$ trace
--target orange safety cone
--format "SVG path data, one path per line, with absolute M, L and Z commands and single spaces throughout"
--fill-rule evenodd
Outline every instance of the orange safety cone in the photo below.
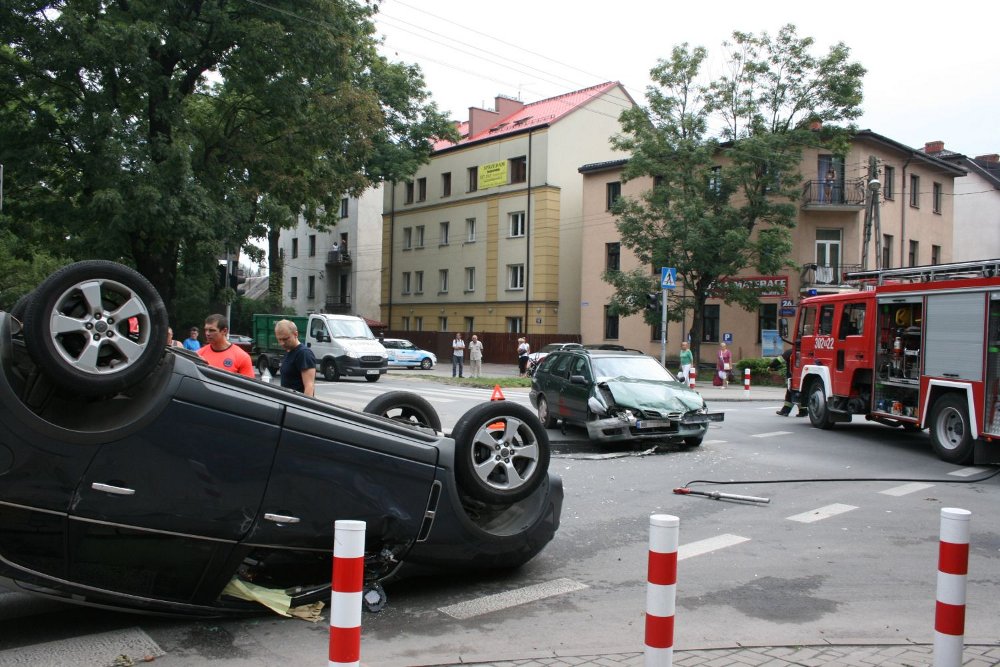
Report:
M 506 400 L 502 392 L 500 385 L 495 385 L 493 392 L 490 399 L 491 401 Z

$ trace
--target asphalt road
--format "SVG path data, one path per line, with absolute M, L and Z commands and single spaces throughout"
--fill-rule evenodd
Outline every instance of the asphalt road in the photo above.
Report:
M 681 519 L 675 639 L 677 649 L 734 645 L 738 643 L 789 645 L 817 642 L 932 641 L 940 509 L 957 506 L 973 512 L 965 636 L 995 641 L 1000 605 L 1000 523 L 996 511 L 1000 497 L 1000 477 L 973 484 L 967 482 L 997 469 L 962 469 L 934 458 L 926 438 L 860 422 L 821 432 L 803 420 L 775 417 L 776 402 L 726 403 L 726 422 L 714 426 L 702 447 L 610 450 L 582 444 L 577 437 L 556 438 L 552 469 L 563 477 L 566 496 L 560 529 L 552 544 L 520 570 L 473 578 L 437 577 L 391 584 L 387 609 L 363 616 L 362 663 L 370 665 L 428 665 L 517 659 L 553 650 L 606 653 L 642 650 L 649 514 L 670 513 Z M 270 616 L 210 622 L 158 619 L 74 608 L 11 593 L 0 595 L 0 664 L 57 664 L 110 664 L 119 652 L 146 651 L 161 665 L 225 665 L 320 664 L 327 658 L 327 618 L 315 624 Z M 451 422 L 486 391 L 421 384 L 417 387 Z M 321 397 L 361 408 L 369 391 L 403 388 L 394 381 L 373 383 L 320 383 Z M 768 504 L 737 503 L 674 494 L 672 489 L 690 484 L 691 488 L 767 497 Z M 507 392 L 508 400 L 527 401 L 526 392 Z M 695 484 L 692 480 L 739 481 L 735 484 Z M 23 662 L 33 655 L 49 656 L 41 663 Z

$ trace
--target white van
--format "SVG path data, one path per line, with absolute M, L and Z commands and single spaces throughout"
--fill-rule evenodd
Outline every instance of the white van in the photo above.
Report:
M 367 381 L 374 382 L 388 370 L 388 358 L 386 350 L 376 338 L 364 320 L 357 316 L 330 314 L 309 314 L 305 343 L 313 352 L 316 357 L 319 375 L 328 381 L 334 381 L 343 376 L 364 376 Z

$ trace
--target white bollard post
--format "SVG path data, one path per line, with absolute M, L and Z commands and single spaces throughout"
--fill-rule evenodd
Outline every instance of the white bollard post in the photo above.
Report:
M 696 369 L 693 364 L 689 369 L 689 376 L 688 380 L 690 389 L 695 390 L 696 386 L 696 382 L 697 374 Z
M 360 667 L 360 646 L 365 533 L 366 525 L 365 521 L 337 520 L 335 524 L 335 541 L 333 559 L 330 620 L 329 667 Z
M 751 374 L 750 368 L 746 367 L 744 370 L 744 398 L 749 400 L 750 396 Z
M 677 569 L 677 555 L 679 536 L 679 517 L 663 514 L 650 515 L 650 528 L 647 579 L 647 589 L 645 631 L 645 667 L 671 667 L 672 663 Z
M 971 512 L 957 508 L 942 508 L 940 515 L 940 537 L 933 656 L 933 667 L 960 667 L 963 663 L 964 629 Z

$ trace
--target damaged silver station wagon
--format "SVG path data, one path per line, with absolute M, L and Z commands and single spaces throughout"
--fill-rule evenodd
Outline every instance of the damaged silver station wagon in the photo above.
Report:
M 702 396 L 679 381 L 654 358 L 636 351 L 569 349 L 547 355 L 533 376 L 530 398 L 539 418 L 548 429 L 558 421 L 585 426 L 592 441 L 603 442 L 650 440 L 696 446 L 702 443 L 710 423 L 724 421 L 724 412 L 710 412 Z

